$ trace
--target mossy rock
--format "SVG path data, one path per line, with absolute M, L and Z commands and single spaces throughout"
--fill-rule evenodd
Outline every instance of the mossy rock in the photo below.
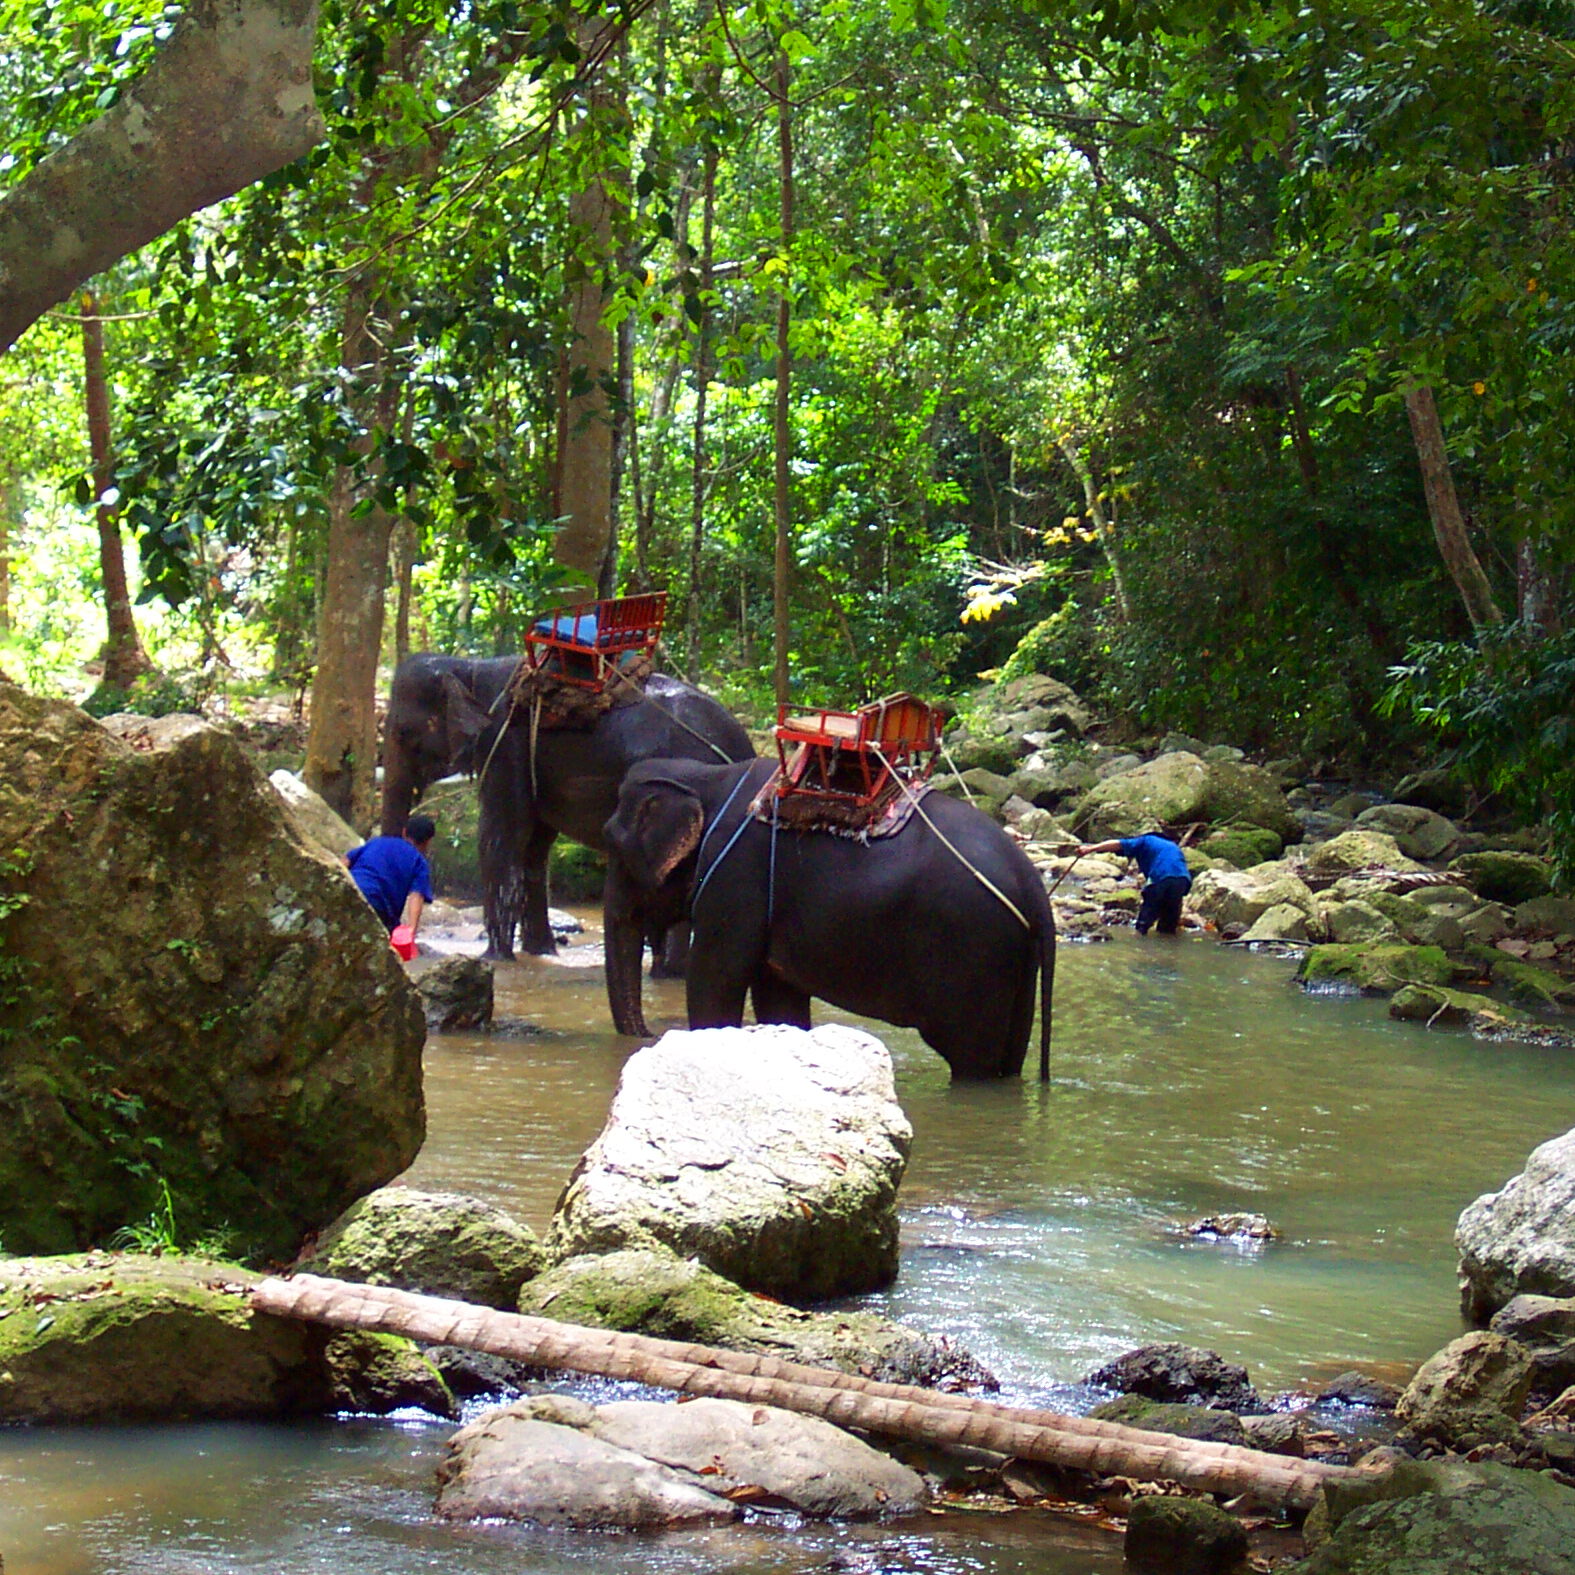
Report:
M 1206 1406 L 1156 1401 L 1140 1395 L 1128 1394 L 1098 1406 L 1089 1412 L 1090 1417 L 1184 1438 L 1246 1446 L 1249 1440 L 1240 1418 L 1235 1413 Z
M 382 1188 L 355 1203 L 322 1234 L 310 1258 L 298 1266 L 311 1273 L 440 1296 L 505 1310 L 513 1310 L 522 1284 L 544 1266 L 544 1254 L 532 1231 L 493 1205 L 461 1194 L 427 1192 L 401 1187 Z
M 815 1314 L 755 1295 L 695 1262 L 661 1250 L 630 1249 L 602 1255 L 573 1257 L 527 1282 L 520 1293 L 520 1312 L 586 1326 L 762 1354 L 899 1383 L 995 1388 L 995 1379 L 970 1356 L 943 1337 L 933 1337 L 867 1312 Z
M 1279 832 L 1269 828 L 1251 827 L 1236 827 L 1213 832 L 1199 845 L 1202 852 L 1213 859 L 1222 859 L 1241 869 L 1250 868 L 1260 863 L 1278 859 L 1284 849 L 1284 841 Z
M 1466 954 L 1489 973 L 1494 984 L 1514 999 L 1535 1007 L 1569 1009 L 1575 1006 L 1575 982 L 1541 966 L 1516 959 L 1492 946 L 1470 946 Z
M 1534 854 L 1504 850 L 1468 853 L 1455 858 L 1448 868 L 1464 876 L 1473 891 L 1481 898 L 1514 907 L 1547 894 L 1551 889 L 1551 867 L 1548 861 Z
M 56 1257 L 0 1259 L 0 1422 L 53 1423 L 160 1421 L 200 1418 L 252 1418 L 358 1410 L 390 1410 L 411 1403 L 451 1416 L 454 1402 L 431 1365 L 407 1339 L 354 1332 L 337 1335 L 325 1327 L 253 1312 L 247 1298 L 258 1277 L 235 1265 L 183 1257 L 95 1252 Z
M 1367 994 L 1389 994 L 1408 984 L 1446 986 L 1453 983 L 1458 969 L 1440 947 L 1375 943 L 1371 944 L 1330 944 L 1311 947 L 1302 961 L 1296 977 L 1305 989 L 1343 988 Z
M 1490 1033 L 1520 1025 L 1526 1021 L 1525 1014 L 1483 996 L 1438 985 L 1407 984 L 1394 994 L 1389 1006 L 1389 1015 L 1395 1019 L 1454 1025 L 1468 1024 L 1479 1031 Z

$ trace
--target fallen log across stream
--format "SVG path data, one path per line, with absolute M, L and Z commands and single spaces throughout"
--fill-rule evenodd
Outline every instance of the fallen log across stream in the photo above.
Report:
M 426 1295 L 302 1274 L 262 1280 L 250 1294 L 255 1311 L 337 1327 L 396 1334 L 424 1343 L 459 1346 L 543 1367 L 627 1380 L 686 1393 L 771 1405 L 884 1436 L 946 1446 L 964 1445 L 1097 1474 L 1174 1483 L 1231 1496 L 1246 1494 L 1263 1507 L 1310 1508 L 1325 1481 L 1368 1478 L 1364 1470 L 1266 1453 L 1229 1444 L 1187 1439 L 1070 1414 L 1014 1408 L 959 1395 L 888 1383 L 770 1357 L 563 1323 Z

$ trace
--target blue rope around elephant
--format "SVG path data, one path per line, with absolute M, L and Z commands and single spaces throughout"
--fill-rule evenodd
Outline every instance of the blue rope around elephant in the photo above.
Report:
M 746 811 L 739 824 L 717 857 L 707 866 L 691 900 L 691 913 L 696 908 L 712 873 L 724 860 L 752 818 Z M 712 833 L 721 823 L 733 800 L 748 781 L 752 772 L 747 766 L 724 803 L 721 810 L 708 827 L 701 840 L 698 856 L 702 857 Z M 775 845 L 773 838 L 773 854 Z

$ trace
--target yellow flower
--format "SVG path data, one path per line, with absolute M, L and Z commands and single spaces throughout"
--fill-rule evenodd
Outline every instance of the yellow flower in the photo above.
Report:
M 1526 283 L 1526 287 L 1527 293 L 1534 293 L 1538 288 L 1538 281 L 1534 278 L 1529 278 Z
M 1481 381 L 1477 381 L 1472 384 L 1472 389 L 1475 394 L 1480 396 L 1486 393 L 1486 384 Z

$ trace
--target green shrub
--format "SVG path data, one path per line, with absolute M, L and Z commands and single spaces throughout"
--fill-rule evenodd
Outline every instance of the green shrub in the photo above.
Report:
M 1093 617 L 1084 613 L 1077 602 L 1069 599 L 1055 612 L 1032 628 L 1023 636 L 1001 670 L 1001 682 L 1041 672 L 1062 681 L 1082 695 L 1098 688 L 1103 676 L 1103 651 Z

